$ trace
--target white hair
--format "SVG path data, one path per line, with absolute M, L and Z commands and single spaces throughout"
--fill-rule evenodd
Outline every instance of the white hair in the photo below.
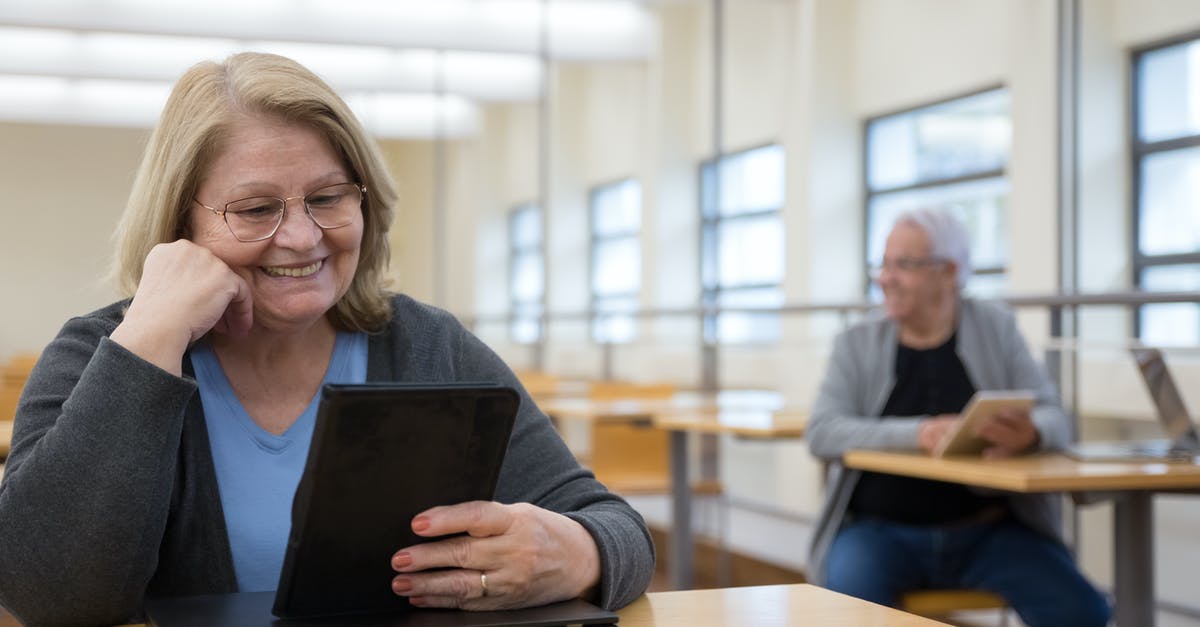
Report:
M 972 273 L 970 258 L 970 237 L 963 223 L 948 211 L 927 208 L 906 211 L 898 216 L 892 228 L 904 224 L 914 226 L 924 231 L 930 241 L 932 256 L 955 262 L 957 269 L 957 285 L 960 290 L 965 286 Z

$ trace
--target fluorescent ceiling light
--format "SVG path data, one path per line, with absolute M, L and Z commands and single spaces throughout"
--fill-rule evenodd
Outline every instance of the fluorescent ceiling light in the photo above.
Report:
M 0 119 L 62 123 L 152 126 L 170 85 L 190 66 L 202 60 L 220 60 L 239 50 L 258 50 L 287 55 L 314 70 L 342 94 L 362 107 L 372 129 L 386 137 L 428 137 L 438 132 L 452 136 L 473 131 L 479 127 L 478 101 L 536 101 L 542 89 L 541 26 L 544 17 L 548 23 L 549 55 L 556 59 L 599 61 L 644 58 L 648 45 L 648 18 L 644 7 L 629 1 L 573 0 L 412 0 L 38 0 L 34 2 L 0 2 Z
M 140 33 L 248 40 L 286 41 L 535 54 L 541 53 L 542 0 L 307 0 L 205 0 L 38 0 L 0 3 L 0 24 L 91 31 Z M 554 0 L 546 9 L 550 55 L 557 59 L 584 60 L 618 60 L 645 59 L 649 48 L 649 19 L 643 6 L 630 0 Z
M 140 128 L 151 128 L 157 123 L 172 86 L 168 83 L 116 81 L 51 77 L 0 75 L 0 119 L 20 122 Z M 343 97 L 370 132 L 381 138 L 433 138 L 439 136 L 450 138 L 468 136 L 478 131 L 480 114 L 475 104 L 461 97 L 387 92 L 349 92 Z

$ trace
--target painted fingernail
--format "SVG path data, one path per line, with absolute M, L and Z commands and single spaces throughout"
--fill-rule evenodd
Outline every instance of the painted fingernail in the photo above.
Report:
M 412 589 L 412 585 L 411 580 L 404 578 L 395 578 L 393 581 L 392 586 L 394 593 L 402 595 L 411 591 Z
M 412 524 L 412 528 L 415 532 L 419 532 L 424 531 L 430 527 L 430 522 L 428 518 L 423 516 L 418 516 L 413 520 Z
M 406 567 L 412 564 L 413 560 L 411 554 L 407 552 L 400 552 L 393 557 L 392 564 L 393 568 L 398 570 Z

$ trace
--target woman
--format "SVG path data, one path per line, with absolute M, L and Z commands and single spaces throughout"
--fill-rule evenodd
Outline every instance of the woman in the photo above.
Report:
M 70 321 L 45 351 L 30 377 L 18 410 L 13 444 L 0 494 L 0 603 L 28 624 L 99 624 L 137 620 L 145 597 L 275 589 L 290 525 L 290 503 L 306 457 L 323 382 L 402 381 L 495 381 L 520 388 L 504 363 L 448 314 L 382 289 L 395 191 L 377 149 L 342 100 L 315 75 L 287 58 L 246 52 L 219 63 L 199 63 L 178 80 L 148 147 L 119 228 L 118 276 L 131 299 Z M 653 547 L 641 516 L 579 466 L 525 393 L 497 488 L 495 500 L 430 509 L 410 522 L 418 535 L 458 537 L 395 549 L 392 589 L 418 606 L 483 610 L 536 605 L 585 595 L 612 609 L 642 594 L 653 569 Z
M 959 413 L 976 390 L 1032 389 L 1038 397 L 1032 412 L 1005 412 L 989 416 L 976 433 L 990 443 L 985 456 L 1000 457 L 1059 447 L 1068 440 L 1070 425 L 1051 382 L 1034 361 L 1009 312 L 996 306 L 963 298 L 959 292 L 970 275 L 968 237 L 962 225 L 946 213 L 924 210 L 901 215 L 888 238 L 877 282 L 883 290 L 886 316 L 856 325 L 839 335 L 805 435 L 812 453 L 830 465 L 828 496 L 815 531 L 808 575 L 829 588 L 885 605 L 895 605 L 906 591 L 930 588 L 988 589 L 1002 596 L 1029 625 L 1105 625 L 1110 614 L 1106 602 L 1078 570 L 1059 536 L 1057 495 L 1010 495 L 979 491 L 961 485 L 844 469 L 839 461 L 847 449 L 911 448 L 930 452 L 957 423 Z

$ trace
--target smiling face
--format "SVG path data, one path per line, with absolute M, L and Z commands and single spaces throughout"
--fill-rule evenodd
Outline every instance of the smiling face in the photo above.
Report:
M 190 240 L 212 251 L 248 284 L 254 301 L 254 328 L 276 332 L 299 332 L 308 329 L 342 298 L 351 285 L 358 263 L 363 230 L 361 210 L 348 225 L 323 230 L 310 219 L 300 198 L 289 199 L 285 216 L 274 237 L 259 242 L 243 242 L 236 239 L 221 216 L 193 203 L 189 220 Z M 316 129 L 271 118 L 246 116 L 236 119 L 206 174 L 201 179 L 195 195 L 196 201 L 221 210 L 229 202 L 255 196 L 300 197 L 328 185 L 357 181 L 325 136 Z
M 947 299 L 954 299 L 957 293 L 956 266 L 953 262 L 934 260 L 931 256 L 933 243 L 922 228 L 906 223 L 900 223 L 893 230 L 887 240 L 884 253 L 884 261 L 877 281 L 884 294 L 884 304 L 888 316 L 904 326 L 921 325 L 944 305 Z

